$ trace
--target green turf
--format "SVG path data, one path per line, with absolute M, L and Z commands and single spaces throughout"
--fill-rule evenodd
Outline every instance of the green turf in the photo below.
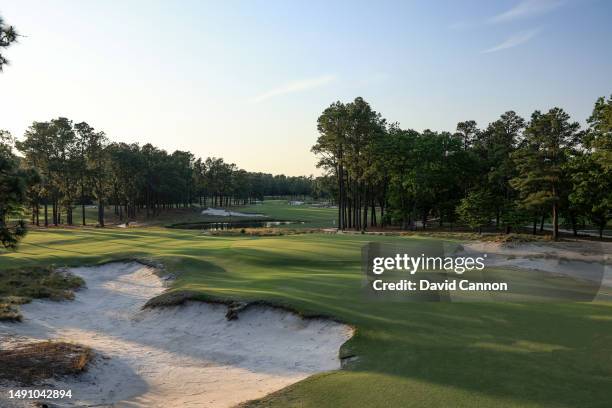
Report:
M 318 208 L 308 204 L 296 206 L 289 206 L 285 200 L 266 200 L 260 204 L 241 207 L 237 207 L 235 211 L 258 213 L 269 215 L 279 220 L 298 221 L 303 221 L 302 226 L 312 228 L 322 228 L 337 227 L 337 217 L 338 209 L 330 208 Z M 295 228 L 296 224 L 288 224 L 287 228 Z
M 286 200 L 266 200 L 258 204 L 232 207 L 227 208 L 234 211 L 257 214 L 266 214 L 269 218 L 277 220 L 298 221 L 305 222 L 301 224 L 291 224 L 286 226 L 293 228 L 315 228 L 336 227 L 337 209 L 332 208 L 317 208 L 307 204 L 300 206 L 289 206 Z M 178 223 L 219 222 L 255 220 L 262 220 L 260 216 L 247 217 L 225 217 L 204 215 L 200 214 L 207 206 L 200 208 L 197 204 L 189 208 L 184 208 L 163 210 L 154 217 L 146 218 L 146 211 L 142 209 L 138 210 L 136 220 L 138 222 L 153 226 L 166 226 Z M 95 226 L 97 222 L 97 207 L 89 205 L 85 208 L 86 222 L 87 226 Z M 122 222 L 114 212 L 113 207 L 105 207 L 105 223 L 110 225 Z M 76 226 L 82 225 L 82 216 L 81 207 L 79 206 L 73 209 L 73 221 Z M 43 206 L 41 207 L 39 217 L 40 225 L 44 224 Z M 24 215 L 27 220 L 32 220 L 28 209 Z M 62 214 L 62 223 L 66 222 L 65 210 Z M 51 210 L 49 208 L 49 224 L 52 220 Z
M 398 242 L 408 245 L 418 242 L 418 238 L 353 235 L 311 234 L 273 237 L 222 237 L 204 236 L 195 231 L 154 228 L 122 230 L 93 229 L 32 231 L 17 253 L 0 253 L 0 268 L 29 267 L 37 265 L 69 265 L 90 264 L 139 255 L 163 262 L 170 271 L 179 273 L 174 288 L 225 298 L 266 300 L 286 304 L 306 313 L 332 315 L 356 327 L 356 335 L 340 350 L 343 356 L 358 356 L 343 370 L 315 376 L 252 404 L 256 406 L 339 407 L 609 407 L 612 399 L 612 303 L 520 304 L 486 303 L 400 303 L 373 301 L 363 296 L 360 266 L 360 247 L 368 241 L 379 240 Z M 271 203 L 253 207 L 262 212 L 278 205 L 273 214 L 302 219 L 311 215 L 313 222 L 325 222 L 318 210 Z
M 260 221 L 265 218 L 258 216 L 261 214 L 265 215 L 267 219 L 286 221 L 300 221 L 300 224 L 290 224 L 278 226 L 281 228 L 329 228 L 336 227 L 337 212 L 337 208 L 327 208 L 315 207 L 309 204 L 305 204 L 297 206 L 289 206 L 287 200 L 272 200 L 270 199 L 256 204 L 241 206 L 229 207 L 226 209 L 247 214 L 253 214 L 253 216 L 225 217 L 205 215 L 201 215 L 201 210 L 197 206 L 191 214 L 181 214 L 173 219 L 176 223 L 193 222 L 217 222 L 240 221 Z M 172 221 L 169 217 L 165 224 L 167 224 Z

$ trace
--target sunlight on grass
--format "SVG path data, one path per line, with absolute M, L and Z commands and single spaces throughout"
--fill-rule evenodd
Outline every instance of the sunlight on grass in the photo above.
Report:
M 528 352 L 551 352 L 565 350 L 569 350 L 569 348 L 560 345 L 539 343 L 531 341 L 517 341 L 511 344 L 506 344 L 483 342 L 478 342 L 473 345 L 473 347 L 508 352 L 518 352 L 523 353 Z
M 612 385 L 612 324 L 612 304 L 603 302 L 554 304 L 486 303 L 390 303 L 370 300 L 361 292 L 361 246 L 371 241 L 411 244 L 412 237 L 384 237 L 361 235 L 314 234 L 270 237 L 203 237 L 196 231 L 182 231 L 159 228 L 137 228 L 129 230 L 99 229 L 85 232 L 70 230 L 31 231 L 18 252 L 1 252 L 0 269 L 37 266 L 97 264 L 115 259 L 136 258 L 155 260 L 165 265 L 167 271 L 177 275 L 173 290 L 187 290 L 207 296 L 246 300 L 262 300 L 284 305 L 305 313 L 332 316 L 356 327 L 356 335 L 341 348 L 341 356 L 357 356 L 343 370 L 310 378 L 250 406 L 299 407 L 339 406 L 344 402 L 358 400 L 373 406 L 431 407 L 446 406 L 553 407 L 603 407 L 601 401 L 608 401 Z

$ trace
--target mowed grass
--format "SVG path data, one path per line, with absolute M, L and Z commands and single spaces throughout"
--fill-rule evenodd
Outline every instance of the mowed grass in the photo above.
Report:
M 294 221 L 301 221 L 305 224 L 292 224 L 285 226 L 292 228 L 321 228 L 336 227 L 337 209 L 314 207 L 308 204 L 297 206 L 289 206 L 287 200 L 267 200 L 258 204 L 227 207 L 229 210 L 246 213 L 265 214 L 268 219 Z M 137 213 L 136 219 L 130 221 L 152 226 L 167 226 L 178 223 L 219 222 L 256 220 L 261 221 L 262 217 L 256 216 L 227 217 L 219 216 L 202 215 L 201 212 L 211 205 L 201 207 L 195 204 L 188 208 L 174 208 L 160 211 L 158 215 L 147 218 L 146 211 L 141 209 Z M 86 225 L 94 227 L 97 223 L 97 206 L 88 205 L 85 209 Z M 115 213 L 113 207 L 105 207 L 105 222 L 107 226 L 123 223 Z M 82 217 L 81 206 L 73 208 L 73 224 L 78 227 L 82 225 Z M 44 226 L 44 218 L 43 207 L 41 207 L 39 217 L 40 226 Z M 27 220 L 31 222 L 31 212 L 27 209 L 24 216 Z M 53 228 L 50 208 L 49 210 L 49 224 Z M 66 221 L 65 212 L 62 212 L 62 224 Z
M 217 222 L 240 221 L 260 221 L 268 219 L 283 221 L 297 221 L 301 224 L 290 224 L 278 226 L 281 228 L 333 228 L 337 227 L 337 219 L 338 209 L 334 208 L 316 207 L 310 204 L 306 204 L 293 206 L 289 205 L 287 200 L 269 199 L 262 202 L 255 204 L 227 207 L 226 209 L 233 211 L 240 212 L 247 215 L 237 217 L 202 215 L 199 207 L 193 209 L 193 213 L 189 217 L 184 216 L 176 217 L 173 221 L 180 222 Z M 264 214 L 266 218 L 259 217 L 259 214 Z M 254 214 L 252 217 L 247 214 Z
M 314 376 L 248 406 L 281 407 L 609 407 L 612 399 L 612 303 L 586 303 L 544 304 L 380 302 L 368 299 L 362 290 L 361 248 L 366 242 L 378 240 L 419 246 L 420 238 L 353 235 L 312 234 L 271 237 L 223 237 L 205 236 L 196 231 L 157 228 L 93 229 L 31 231 L 18 252 L 0 254 L 0 269 L 35 266 L 92 264 L 131 257 L 142 257 L 159 261 L 178 276 L 173 289 L 196 291 L 204 298 L 211 296 L 235 299 L 264 300 L 287 305 L 307 314 L 323 314 L 333 316 L 356 327 L 356 334 L 341 350 L 341 356 L 358 356 L 345 369 Z M 304 218 L 310 209 L 297 207 L 288 208 L 278 204 L 288 217 Z M 264 205 L 256 206 L 255 212 L 264 212 Z
M 337 228 L 338 208 L 332 208 L 314 207 L 308 204 L 292 206 L 288 205 L 286 200 L 266 200 L 259 204 L 237 207 L 234 210 L 247 213 L 261 213 L 272 217 L 277 220 L 298 221 L 303 221 L 302 227 L 317 228 Z M 290 224 L 286 228 L 298 228 L 300 225 Z

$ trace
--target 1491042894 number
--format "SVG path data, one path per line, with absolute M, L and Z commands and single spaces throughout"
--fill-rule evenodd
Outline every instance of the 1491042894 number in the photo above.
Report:
M 72 398 L 72 390 L 54 389 L 18 389 L 14 390 L 12 389 L 8 391 L 10 399 L 57 399 Z

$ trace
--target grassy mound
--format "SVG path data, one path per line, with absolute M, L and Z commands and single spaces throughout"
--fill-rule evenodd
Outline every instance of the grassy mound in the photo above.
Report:
M 143 307 L 144 309 L 151 308 L 163 307 L 176 306 L 181 305 L 188 301 L 199 300 L 203 297 L 201 293 L 185 290 L 181 290 L 177 291 L 169 291 L 148 300 Z
M 77 374 L 85 370 L 92 357 L 92 350 L 84 346 L 62 342 L 45 341 L 25 344 L 6 350 L 0 350 L 0 365 L 2 369 L 0 373 L 0 379 L 8 380 L 27 385 L 46 379 L 61 376 Z
M 46 267 L 36 267 L 25 269 L 14 269 L 0 270 L 0 320 L 11 321 L 20 321 L 21 317 L 19 313 L 17 305 L 27 303 L 32 299 L 37 298 L 45 298 L 53 300 L 70 300 L 74 298 L 73 290 L 83 286 L 84 282 L 81 278 L 64 271 L 59 271 Z
M 22 317 L 17 307 L 9 303 L 0 303 L 0 321 L 21 321 Z

